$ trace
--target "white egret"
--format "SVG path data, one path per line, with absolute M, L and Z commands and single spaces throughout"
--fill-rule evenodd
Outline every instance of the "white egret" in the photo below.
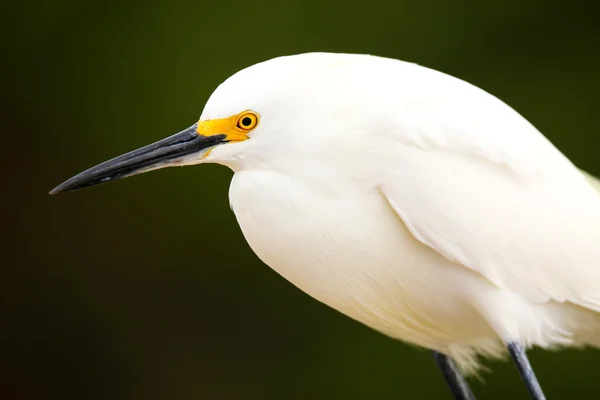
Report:
M 579 170 L 520 114 L 492 95 L 457 78 L 412 63 L 366 55 L 311 53 L 272 59 L 237 72 L 214 91 L 197 123 L 176 135 L 98 165 L 62 183 L 52 193 L 73 190 L 164 167 L 219 162 L 235 171 L 229 191 L 231 206 L 248 243 L 261 260 L 310 296 L 386 335 L 432 350 L 456 398 L 474 398 L 454 363 L 462 373 L 474 373 L 479 366 L 478 356 L 495 357 L 509 351 L 534 399 L 545 398 L 523 350 L 531 347 L 600 346 L 600 197 L 590 178 Z

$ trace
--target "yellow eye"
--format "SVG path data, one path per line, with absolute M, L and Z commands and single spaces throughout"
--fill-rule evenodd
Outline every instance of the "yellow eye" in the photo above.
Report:
M 248 111 L 240 114 L 237 119 L 236 126 L 239 129 L 246 132 L 251 130 L 255 128 L 259 122 L 259 118 L 257 114 L 253 112 Z

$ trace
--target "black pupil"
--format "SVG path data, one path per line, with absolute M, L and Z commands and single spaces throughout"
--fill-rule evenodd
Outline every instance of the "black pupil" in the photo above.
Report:
M 252 123 L 252 119 L 249 117 L 244 117 L 241 122 L 244 127 L 250 126 Z

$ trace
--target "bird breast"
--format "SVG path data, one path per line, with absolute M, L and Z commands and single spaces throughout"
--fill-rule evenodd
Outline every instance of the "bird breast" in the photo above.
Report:
M 350 189 L 327 193 L 307 184 L 275 172 L 261 171 L 242 171 L 235 174 L 230 187 L 230 202 L 243 233 L 250 246 L 260 259 L 293 284 L 316 299 L 351 317 L 388 335 L 427 347 L 439 348 L 441 343 L 456 335 L 456 329 L 469 324 L 470 332 L 464 335 L 478 334 L 477 315 L 464 311 L 470 309 L 465 294 L 459 288 L 470 284 L 474 287 L 488 284 L 471 271 L 453 264 L 414 239 L 383 197 L 377 190 L 355 192 Z M 481 323 L 481 330 L 488 329 Z

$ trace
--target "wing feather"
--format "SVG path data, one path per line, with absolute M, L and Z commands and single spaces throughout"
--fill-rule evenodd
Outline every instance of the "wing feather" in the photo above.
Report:
M 600 198 L 597 181 L 580 171 L 523 117 L 496 98 L 463 82 L 432 75 L 430 82 L 443 88 L 425 87 L 402 104 L 409 104 L 396 114 L 393 126 L 388 126 L 385 134 L 386 146 L 397 152 L 394 161 L 387 161 L 380 189 L 392 207 L 416 239 L 454 262 L 476 271 L 501 288 L 519 293 L 535 302 L 566 301 L 600 312 Z M 452 99 L 447 93 L 462 93 L 461 99 Z
M 501 288 L 520 293 L 535 302 L 568 301 L 600 312 L 600 220 L 597 209 L 589 210 L 588 205 L 576 198 L 570 206 L 565 198 L 557 200 L 550 193 L 506 180 L 502 181 L 484 168 L 473 171 L 470 167 L 457 165 L 455 160 L 446 160 L 443 167 L 431 168 L 415 177 L 396 176 L 381 186 L 382 193 L 416 239 L 450 260 L 480 273 Z

